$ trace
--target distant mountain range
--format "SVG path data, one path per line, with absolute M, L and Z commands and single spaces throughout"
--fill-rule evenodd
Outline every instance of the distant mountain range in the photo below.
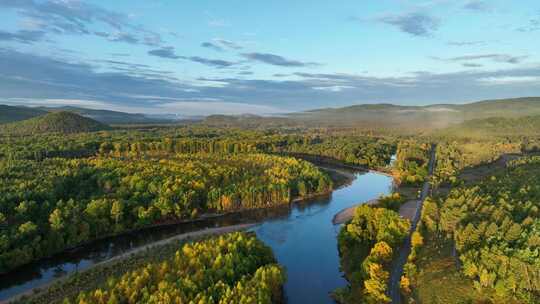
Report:
M 366 104 L 337 108 L 329 108 L 293 113 L 276 117 L 265 117 L 254 115 L 213 115 L 205 117 L 194 117 L 191 121 L 200 121 L 206 125 L 217 127 L 236 127 L 249 128 L 266 127 L 346 127 L 365 128 L 373 130 L 392 130 L 404 133 L 430 132 L 451 127 L 455 132 L 470 129 L 472 125 L 477 129 L 481 127 L 493 129 L 493 120 L 481 120 L 495 117 L 507 119 L 496 128 L 520 122 L 516 118 L 528 116 L 528 121 L 537 119 L 531 116 L 540 116 L 540 97 L 489 100 L 465 104 L 440 104 L 424 106 L 404 106 L 389 104 Z M 52 112 L 65 111 L 75 113 L 105 124 L 111 125 L 134 124 L 164 124 L 177 122 L 183 118 L 173 114 L 155 115 L 134 114 L 105 110 L 94 110 L 75 107 L 49 108 L 44 107 L 38 108 L 19 107 L 0 105 L 0 123 L 12 122 L 39 116 Z M 474 121 L 462 126 L 459 124 L 470 121 Z M 511 133 L 517 132 L 515 128 Z
M 98 110 L 82 108 L 76 107 L 66 106 L 64 107 L 53 108 L 41 107 L 40 109 L 51 112 L 62 111 L 67 111 L 75 113 L 95 120 L 103 123 L 110 124 L 135 124 L 158 123 L 167 123 L 171 121 L 165 120 L 150 118 L 142 114 L 134 114 L 122 112 L 106 110 Z
M 52 112 L 59 112 L 63 111 L 72 112 L 95 120 L 102 123 L 111 125 L 134 124 L 164 124 L 177 122 L 183 118 L 175 115 L 156 115 L 134 114 L 122 112 L 106 110 L 98 110 L 67 106 L 63 107 L 40 107 L 36 108 L 32 107 L 16 106 L 0 105 L 0 124 L 5 123 L 13 122 L 40 116 Z

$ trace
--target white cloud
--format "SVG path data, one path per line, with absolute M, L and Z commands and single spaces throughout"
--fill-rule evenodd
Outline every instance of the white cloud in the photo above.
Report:
M 24 102 L 24 105 L 29 106 L 42 106 L 51 107 L 72 106 L 96 109 L 100 109 L 104 108 L 109 107 L 109 104 L 105 102 L 93 100 L 71 99 L 37 99 L 15 98 L 9 98 L 6 103 L 15 105 L 19 105 Z
M 283 109 L 276 108 L 271 106 L 241 103 L 217 101 L 179 101 L 170 103 L 162 104 L 157 107 L 161 113 L 171 113 L 195 115 L 202 115 L 225 114 L 229 115 L 244 114 L 256 114 L 260 115 L 269 114 L 273 114 L 290 112 Z
M 327 86 L 313 87 L 314 90 L 318 90 L 334 92 L 340 92 L 344 90 L 345 89 L 352 89 L 356 87 L 344 85 L 334 85 L 332 86 Z
M 478 79 L 478 81 L 484 84 L 489 85 L 496 85 L 517 84 L 529 84 L 536 83 L 536 84 L 540 83 L 540 77 L 538 76 L 509 76 L 507 77 L 490 77 L 482 78 Z

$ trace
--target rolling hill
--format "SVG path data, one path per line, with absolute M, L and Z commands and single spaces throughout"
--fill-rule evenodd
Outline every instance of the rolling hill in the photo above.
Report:
M 444 128 L 470 120 L 487 118 L 492 117 L 511 118 L 540 115 L 540 97 L 490 100 L 458 105 L 452 104 L 440 104 L 424 106 L 403 106 L 388 104 L 371 104 L 357 105 L 340 108 L 329 108 L 290 114 L 288 117 L 294 119 L 303 124 L 345 127 L 357 127 L 391 129 L 406 131 L 426 131 Z
M 161 119 L 151 118 L 143 114 L 135 114 L 115 111 L 107 110 L 99 110 L 68 106 L 63 107 L 42 107 L 39 109 L 51 112 L 55 112 L 66 111 L 75 113 L 92 119 L 105 124 L 148 124 L 171 123 L 173 120 L 165 119 Z
M 217 127 L 239 127 L 243 128 L 270 127 L 318 127 L 357 128 L 370 130 L 387 131 L 402 133 L 429 133 L 451 127 L 472 120 L 480 120 L 493 117 L 513 119 L 519 117 L 540 115 L 540 97 L 492 100 L 483 101 L 466 104 L 439 104 L 424 106 L 405 106 L 389 104 L 366 104 L 356 105 L 339 108 L 327 108 L 308 111 L 291 113 L 280 117 L 264 117 L 253 115 L 218 115 L 208 116 L 202 123 L 206 125 Z M 488 122 L 484 122 L 483 127 L 487 127 Z M 468 124 L 459 128 L 469 128 Z
M 51 112 L 72 112 L 91 119 L 95 120 L 104 124 L 116 124 L 120 125 L 125 124 L 131 124 L 135 125 L 140 124 L 164 124 L 176 122 L 178 120 L 153 116 L 152 117 L 142 114 L 136 114 L 106 110 L 98 110 L 67 106 L 63 107 L 36 107 L 36 108 L 21 106 L 16 106 L 0 105 L 0 124 L 14 122 L 28 119 L 44 115 Z
M 356 105 L 339 108 L 329 108 L 293 113 L 279 117 L 264 117 L 253 115 L 210 115 L 201 123 L 215 127 L 245 127 L 252 128 L 260 126 L 265 127 L 348 127 L 363 128 L 373 130 L 387 130 L 408 133 L 429 132 L 450 127 L 471 120 L 488 118 L 492 117 L 511 118 L 540 115 L 540 97 L 489 100 L 465 104 L 439 104 L 424 106 L 405 106 L 389 104 L 366 104 Z M 105 124 L 114 124 L 118 125 L 127 124 L 139 125 L 148 124 L 165 124 L 179 121 L 166 116 L 149 117 L 143 114 L 135 114 L 105 110 L 97 110 L 73 107 L 52 108 L 48 107 L 34 108 L 5 106 L 0 105 L 0 124 L 29 118 L 42 115 L 48 112 L 56 112 L 69 111 Z
M 62 111 L 64 112 L 57 112 L 49 113 L 45 115 L 17 122 L 0 125 L 0 134 L 9 135 L 25 135 L 47 133 L 62 133 L 66 134 L 70 133 L 91 132 L 110 129 L 110 127 L 92 119 L 76 114 L 77 113 Z

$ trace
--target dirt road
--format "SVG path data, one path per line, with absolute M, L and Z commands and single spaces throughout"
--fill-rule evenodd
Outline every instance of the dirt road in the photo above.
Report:
M 388 294 L 392 300 L 392 304 L 401 304 L 400 281 L 403 273 L 403 269 L 411 250 L 411 238 L 412 232 L 414 232 L 419 221 L 423 203 L 429 193 L 430 187 L 429 177 L 432 177 L 435 167 L 435 159 L 436 145 L 432 144 L 431 153 L 428 168 L 428 178 L 424 184 L 418 201 L 411 201 L 416 203 L 415 204 L 411 203 L 408 207 L 417 206 L 414 209 L 414 215 L 411 221 L 411 229 L 409 234 L 400 248 L 397 257 L 393 262 L 390 276 Z M 411 214 L 411 209 L 406 212 Z

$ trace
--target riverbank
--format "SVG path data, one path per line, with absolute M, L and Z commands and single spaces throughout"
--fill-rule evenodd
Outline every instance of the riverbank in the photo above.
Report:
M 68 296 L 79 293 L 82 289 L 90 286 L 99 284 L 104 281 L 99 280 L 96 276 L 103 276 L 102 273 L 110 274 L 110 270 L 122 266 L 118 271 L 126 271 L 135 264 L 140 264 L 133 261 L 147 262 L 149 256 L 156 256 L 151 252 L 158 251 L 158 248 L 170 245 L 174 246 L 179 243 L 193 241 L 208 237 L 240 231 L 244 231 L 254 227 L 258 224 L 251 223 L 249 224 L 241 224 L 230 226 L 206 229 L 182 234 L 136 248 L 105 261 L 95 264 L 90 268 L 80 272 L 77 272 L 68 276 L 51 281 L 44 285 L 26 291 L 14 297 L 4 301 L 0 301 L 0 304 L 15 303 L 19 304 L 26 303 L 47 303 L 53 298 L 59 301 Z M 125 259 L 131 259 L 131 262 L 126 263 Z M 129 266 L 121 265 L 122 263 L 130 265 Z M 44 302 L 38 299 L 45 298 Z M 105 275 L 102 279 L 108 279 Z
M 356 208 L 361 205 L 375 205 L 379 203 L 378 199 L 374 199 L 366 202 L 360 203 L 350 207 L 344 209 L 335 214 L 332 220 L 333 225 L 337 225 L 345 223 L 349 221 L 353 218 Z
M 361 205 L 376 205 L 379 203 L 378 199 L 374 199 L 369 201 L 357 204 L 357 205 L 347 208 L 346 208 L 335 214 L 334 218 L 332 220 L 333 225 L 339 225 L 345 223 L 349 221 L 354 217 L 354 213 L 356 208 Z M 399 211 L 400 216 L 411 221 L 413 220 L 415 215 L 418 208 L 419 200 L 410 200 L 400 206 Z
M 332 191 L 343 187 L 352 183 L 355 178 L 355 174 L 347 169 L 324 166 L 319 168 L 329 174 L 334 184 L 334 189 L 314 195 L 294 198 L 289 203 L 282 206 L 275 206 L 268 208 L 241 210 L 218 214 L 205 214 L 195 219 L 164 222 L 141 228 L 136 230 L 126 231 L 120 234 L 104 236 L 98 239 L 77 246 L 70 249 L 54 255 L 52 258 L 45 258 L 35 264 L 39 269 L 35 268 L 40 278 L 42 270 L 40 265 L 41 261 L 47 265 L 54 259 L 60 259 L 67 254 L 66 263 L 73 263 L 77 260 L 69 257 L 85 252 L 94 244 L 111 242 L 119 238 L 126 238 L 130 235 L 149 233 L 157 229 L 167 229 L 180 226 L 201 226 L 201 230 L 180 234 L 172 238 L 168 238 L 137 247 L 125 253 L 121 253 L 110 257 L 105 257 L 104 261 L 93 264 L 93 258 L 89 257 L 90 266 L 84 264 L 85 271 L 89 270 L 101 264 L 120 259 L 143 250 L 153 245 L 162 244 L 162 242 L 169 242 L 175 238 L 182 238 L 191 236 L 193 232 L 196 236 L 199 231 L 204 234 L 209 233 L 216 233 L 214 230 L 242 227 L 243 222 L 251 222 L 256 223 L 269 216 L 272 217 L 276 214 L 282 214 L 289 209 L 295 204 L 321 197 L 329 196 Z M 29 289 L 22 288 L 22 293 L 26 294 L 31 293 L 35 290 L 44 288 L 59 280 L 55 273 L 49 282 L 47 277 L 36 282 L 29 284 Z M 204 227 L 211 227 L 215 221 L 220 221 L 224 226 L 220 228 L 204 229 Z M 14 274 L 17 270 L 0 276 L 0 277 L 10 281 Z M 7 288 L 17 288 L 18 285 L 26 284 L 30 282 L 21 280 L 21 284 L 9 286 Z M 61 270 L 67 274 L 61 278 L 70 277 L 72 270 Z M 77 272 L 78 266 L 73 266 L 73 271 Z M 229 220 L 234 218 L 238 218 L 241 220 Z M 20 295 L 16 290 L 15 296 Z M 30 278 L 31 282 L 35 276 Z M 80 262 L 75 262 L 76 265 Z
M 329 175 L 333 183 L 333 188 L 331 189 L 303 196 L 296 196 L 285 202 L 276 204 L 268 204 L 259 208 L 237 209 L 224 212 L 206 212 L 194 218 L 178 219 L 168 219 L 164 220 L 140 227 L 129 229 L 116 233 L 102 234 L 96 237 L 70 247 L 65 248 L 60 251 L 41 257 L 26 264 L 20 265 L 16 268 L 5 272 L 0 272 L 0 280 L 5 277 L 9 277 L 29 264 L 38 263 L 46 260 L 53 259 L 66 253 L 75 254 L 86 249 L 94 244 L 101 242 L 105 242 L 112 239 L 132 234 L 141 233 L 155 229 L 198 223 L 203 223 L 210 220 L 215 220 L 226 217 L 237 216 L 241 217 L 243 214 L 255 212 L 262 210 L 269 210 L 277 208 L 290 208 L 291 204 L 297 203 L 318 197 L 329 195 L 334 190 L 350 183 L 354 178 L 354 174 L 335 168 L 318 166 L 316 163 L 315 165 Z
M 331 223 L 334 215 L 344 208 L 353 206 L 360 202 L 372 200 L 382 195 L 389 195 L 392 190 L 392 179 L 388 176 L 372 172 L 363 172 L 358 174 L 351 185 L 335 190 L 330 197 L 317 199 L 304 204 L 296 204 L 288 217 L 275 220 L 270 220 L 259 226 L 255 230 L 259 238 L 273 249 L 279 263 L 287 269 L 287 282 L 285 286 L 285 292 L 288 303 L 295 304 L 304 303 L 335 304 L 334 300 L 329 296 L 335 289 L 346 286 L 348 282 L 344 277 L 340 267 L 340 260 L 337 236 L 340 229 Z

